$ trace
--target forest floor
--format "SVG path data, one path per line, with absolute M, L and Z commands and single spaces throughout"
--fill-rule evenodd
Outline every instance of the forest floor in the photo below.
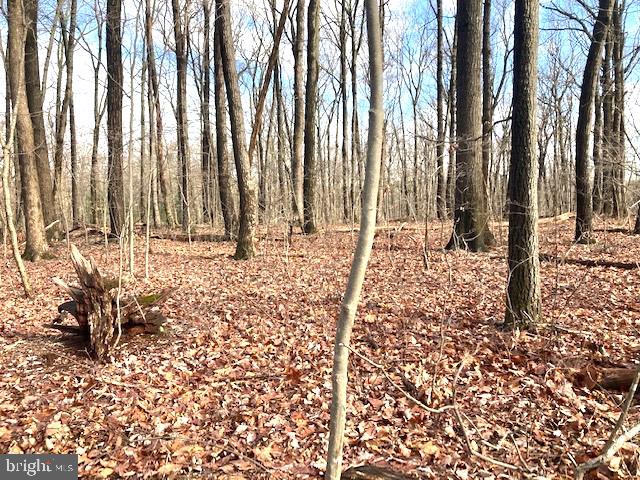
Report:
M 46 327 L 57 315 L 57 305 L 68 299 L 50 280 L 53 275 L 74 283 L 73 269 L 64 242 L 54 247 L 55 259 L 27 265 L 36 294 L 32 300 L 23 299 L 14 264 L 7 252 L 0 268 L 0 453 L 78 453 L 82 478 L 319 478 L 324 468 L 329 416 L 333 336 L 357 233 L 343 225 L 306 238 L 295 234 L 289 246 L 282 228 L 261 231 L 257 257 L 249 261 L 233 261 L 233 242 L 182 242 L 152 239 L 149 280 L 138 279 L 135 290 L 152 291 L 171 286 L 177 289 L 162 309 L 171 320 L 167 335 L 123 338 L 111 364 L 97 365 L 73 336 Z M 597 224 L 597 244 L 572 246 L 573 220 L 541 221 L 542 287 L 545 323 L 536 333 L 506 333 L 497 328 L 504 316 L 506 271 L 506 224 L 492 227 L 500 245 L 488 253 L 443 252 L 451 225 L 434 222 L 430 227 L 427 269 L 423 259 L 423 226 L 392 224 L 378 231 L 354 331 L 351 356 L 345 465 L 383 464 L 421 478 L 571 478 L 575 465 L 599 453 L 619 415 L 622 394 L 586 388 L 575 377 L 587 367 L 631 366 L 640 348 L 640 270 L 633 267 L 640 257 L 640 237 L 607 230 L 615 225 Z M 79 235 L 73 239 L 83 253 L 92 256 L 105 271 L 118 272 L 118 245 Z M 638 447 L 628 443 L 598 478 L 630 478 L 638 474 Z M 455 403 L 466 426 L 464 432 L 450 412 L 432 415 L 413 403 L 385 377 L 385 371 L 397 386 L 435 408 Z M 464 433 L 475 450 L 514 467 L 510 468 L 469 455 Z M 142 238 L 135 247 L 138 278 L 144 277 Z M 630 262 L 630 268 L 613 268 L 604 262 Z M 573 263 L 575 259 L 596 261 L 590 267 Z M 629 422 L 638 422 L 640 414 L 633 408 Z

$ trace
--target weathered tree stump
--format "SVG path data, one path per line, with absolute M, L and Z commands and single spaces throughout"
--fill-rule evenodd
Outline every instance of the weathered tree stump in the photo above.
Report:
M 166 289 L 157 294 L 119 296 L 120 286 L 118 279 L 107 278 L 100 272 L 93 259 L 87 260 L 74 245 L 71 245 L 71 257 L 79 282 L 79 286 L 72 286 L 57 277 L 53 279 L 54 283 L 64 289 L 74 299 L 60 305 L 58 309 L 61 314 L 65 312 L 74 316 L 78 323 L 78 333 L 85 335 L 89 338 L 91 349 L 98 359 L 102 361 L 108 360 L 112 349 L 115 345 L 121 333 L 162 333 L 167 319 L 158 308 L 170 295 L 172 289 Z M 64 330 L 70 329 L 55 327 Z

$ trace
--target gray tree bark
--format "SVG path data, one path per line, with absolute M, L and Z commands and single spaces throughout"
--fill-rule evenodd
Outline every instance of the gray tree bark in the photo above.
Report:
M 234 258 L 239 260 L 250 259 L 255 255 L 254 236 L 257 208 L 257 201 L 255 183 L 251 171 L 250 159 L 247 151 L 243 113 L 235 61 L 235 53 L 233 45 L 229 0 L 216 0 L 217 13 L 216 20 L 219 24 L 221 53 L 231 126 L 231 134 L 237 175 L 240 200 L 240 212 L 238 238 Z
M 308 20 L 307 71 L 305 113 L 304 144 L 304 170 L 303 193 L 304 218 L 303 229 L 304 233 L 311 234 L 317 232 L 316 219 L 316 211 L 317 159 L 316 144 L 317 140 L 316 125 L 317 94 L 319 69 L 318 61 L 319 51 L 319 22 L 320 0 L 310 0 L 308 10 Z
M 156 142 L 155 140 L 158 179 L 160 186 L 160 193 L 165 207 L 167 223 L 172 228 L 176 223 L 172 202 L 170 200 L 170 191 L 169 182 L 167 176 L 163 146 L 164 132 L 160 100 L 159 83 L 156 65 L 153 37 L 153 16 L 151 0 L 146 0 L 145 11 L 145 28 L 149 82 L 149 88 L 153 98 L 155 117 L 155 122 Z
M 457 68 L 457 102 L 456 107 L 457 123 L 456 179 L 454 229 L 446 249 L 464 248 L 473 251 L 483 251 L 487 249 L 487 241 L 490 236 L 488 228 L 488 217 L 486 209 L 482 164 L 482 99 L 481 76 L 482 24 L 482 4 L 478 1 L 471 2 L 464 0 L 458 0 L 457 21 L 458 43 Z
M 202 64 L 202 94 L 201 113 L 202 121 L 201 144 L 202 193 L 203 213 L 205 221 L 210 222 L 212 219 L 212 192 L 213 173 L 211 156 L 212 152 L 211 139 L 210 104 L 210 6 L 210 0 L 203 0 L 202 3 L 204 20 Z
M 339 33 L 340 53 L 340 84 L 342 108 L 342 142 L 341 151 L 343 184 L 342 185 L 343 211 L 343 220 L 348 222 L 352 215 L 352 207 L 350 203 L 348 166 L 349 167 L 348 147 L 349 143 L 349 127 L 347 80 L 346 76 L 347 72 L 347 65 L 346 50 L 347 46 L 346 25 L 346 2 L 342 0 L 341 4 L 340 29 Z
M 364 278 L 374 239 L 376 219 L 377 198 L 380 170 L 380 156 L 382 152 L 382 139 L 384 119 L 383 104 L 383 53 L 378 4 L 377 0 L 365 0 L 366 17 L 369 54 L 371 97 L 370 103 L 366 169 L 359 234 L 348 283 L 343 300 L 337 326 L 334 350 L 334 359 L 332 379 L 332 398 L 329 445 L 325 480 L 337 480 L 341 477 L 342 455 L 346 418 L 347 370 L 350 338 Z
M 626 141 L 624 112 L 625 108 L 625 82 L 624 51 L 625 33 L 622 23 L 622 18 L 626 2 L 622 0 L 615 0 L 612 16 L 613 62 L 615 92 L 614 101 L 615 105 L 613 118 L 615 137 L 615 143 L 614 182 L 614 215 L 618 218 L 623 218 L 627 216 L 628 212 L 626 203 L 625 184 L 625 149 Z
M 436 146 L 437 168 L 437 196 L 436 201 L 437 211 L 437 215 L 440 220 L 446 219 L 446 180 L 444 168 L 445 117 L 444 108 L 444 99 L 445 95 L 444 86 L 444 75 L 443 71 L 444 55 L 443 11 L 442 0 L 437 0 L 437 8 L 436 12 L 437 18 L 437 72 L 436 76 L 437 86 L 437 142 Z
M 589 157 L 588 152 L 590 141 L 591 124 L 594 105 L 595 92 L 601 60 L 602 47 L 611 18 L 613 0 L 599 0 L 599 12 L 594 27 L 591 45 L 588 54 L 583 76 L 580 98 L 576 131 L 576 146 L 575 161 L 576 183 L 576 206 L 575 241 L 579 243 L 593 243 L 592 221 L 593 213 L 592 207 L 591 184 L 589 173 Z
M 186 31 L 187 25 L 183 25 L 182 12 L 179 0 L 172 0 L 172 6 L 176 55 L 177 95 L 177 134 L 181 208 L 181 223 L 183 231 L 189 232 L 191 223 L 190 212 L 189 143 L 188 134 L 186 84 L 187 76 L 187 62 Z
M 456 94 L 457 72 L 456 66 L 457 60 L 457 47 L 458 39 L 457 26 L 454 29 L 454 35 L 451 50 L 451 67 L 448 100 L 449 128 L 448 136 L 449 140 L 448 151 L 447 193 L 446 201 L 448 214 L 453 217 L 455 210 L 455 196 L 456 174 L 456 157 L 455 153 L 456 139 Z M 457 17 L 455 22 L 457 25 Z
M 36 161 L 38 181 L 45 225 L 50 226 L 58 219 L 58 211 L 54 200 L 52 175 L 49 160 L 49 156 L 43 109 L 43 98 L 40 80 L 40 71 L 38 53 L 37 23 L 38 15 L 38 0 L 28 0 L 23 3 L 28 23 L 25 45 L 25 82 L 27 93 L 28 104 L 31 115 L 34 136 Z M 61 228 L 55 225 L 48 230 L 50 237 L 54 238 L 59 236 Z
M 25 80 L 25 43 L 27 34 L 26 30 L 28 23 L 22 0 L 9 0 L 8 5 L 8 34 L 9 78 L 13 112 L 16 118 L 15 129 L 17 140 L 19 165 L 21 184 L 21 195 L 24 208 L 24 215 L 26 231 L 26 245 L 23 257 L 28 260 L 38 260 L 47 253 L 48 249 L 36 166 L 35 149 L 33 126 L 29 109 Z
M 539 320 L 541 311 L 540 275 L 538 231 L 538 207 L 537 194 L 538 170 L 537 147 L 537 113 L 536 115 L 539 23 L 539 0 L 516 0 L 515 8 L 512 119 L 511 154 L 508 203 L 509 213 L 508 263 L 509 269 L 505 321 L 505 325 L 511 328 L 534 328 Z
M 301 227 L 304 225 L 304 144 L 305 121 L 304 63 L 305 11 L 305 0 L 298 0 L 297 4 L 295 33 L 293 45 L 294 63 L 294 118 L 292 164 L 292 178 L 293 190 L 292 201 L 294 214 Z
M 482 148 L 482 160 L 483 178 L 485 194 L 484 197 L 488 202 L 489 194 L 488 188 L 489 184 L 489 167 L 492 155 L 493 127 L 493 75 L 491 61 L 491 0 L 484 0 L 483 17 L 482 63 L 483 92 L 482 97 L 482 131 L 483 135 Z
M 108 156 L 107 168 L 108 202 L 110 225 L 112 233 L 120 236 L 125 222 L 124 199 L 123 163 L 122 114 L 122 100 L 123 72 L 121 48 L 122 44 L 121 19 L 121 0 L 107 0 L 106 19 L 106 48 L 108 77 L 107 90 L 107 102 Z
M 214 93 L 216 124 L 216 151 L 218 174 L 219 193 L 224 224 L 224 235 L 226 239 L 231 239 L 235 237 L 237 221 L 235 210 L 234 201 L 231 189 L 227 143 L 227 125 L 225 95 L 224 77 L 220 44 L 220 27 L 219 22 L 214 22 Z

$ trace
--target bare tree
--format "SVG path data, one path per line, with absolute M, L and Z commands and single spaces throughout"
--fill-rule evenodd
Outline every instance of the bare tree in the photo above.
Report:
M 454 28 L 454 35 L 451 47 L 451 67 L 448 97 L 449 130 L 448 135 L 449 140 L 448 157 L 447 188 L 447 208 L 448 212 L 451 216 L 455 216 L 455 198 L 456 176 L 456 156 L 455 152 L 456 138 L 456 94 L 457 72 L 457 46 L 458 42 L 457 25 Z M 455 21 L 457 23 L 457 15 Z
M 24 208 L 24 214 L 26 230 L 26 245 L 23 257 L 28 260 L 37 260 L 41 258 L 47 253 L 48 249 L 38 180 L 33 126 L 28 104 L 25 76 L 25 45 L 27 33 L 26 29 L 29 24 L 22 0 L 9 0 L 8 5 L 8 54 L 9 62 L 8 67 L 12 105 L 16 119 L 15 124 L 15 129 L 17 140 L 21 185 L 21 195 Z
M 61 17 L 61 34 L 64 51 L 64 60 L 66 72 L 65 86 L 61 108 L 58 112 L 56 124 L 54 157 L 55 173 L 53 192 L 57 202 L 61 204 L 60 195 L 62 191 L 62 165 L 64 150 L 64 142 L 67 123 L 67 119 L 71 120 L 71 107 L 73 99 L 73 64 L 75 45 L 75 34 L 77 23 L 77 0 L 71 0 L 70 5 L 68 27 L 65 19 Z M 72 141 L 73 156 L 72 154 L 72 224 L 78 220 L 79 213 L 77 179 L 73 177 L 77 169 L 77 155 Z M 76 133 L 70 128 L 73 138 Z
M 307 69 L 305 113 L 304 144 L 304 175 L 303 188 L 304 220 L 303 229 L 306 234 L 311 234 L 317 232 L 316 219 L 316 200 L 317 168 L 316 149 L 317 138 L 316 131 L 318 76 L 319 72 L 318 60 L 319 50 L 319 20 L 320 4 L 319 0 L 310 0 L 308 10 L 308 22 Z
M 362 183 L 362 151 L 360 139 L 358 108 L 358 94 L 357 59 L 362 42 L 364 20 L 360 21 L 359 29 L 357 23 L 357 12 L 360 4 L 358 0 L 353 1 L 349 0 L 347 11 L 351 41 L 351 56 L 349 64 L 351 85 L 351 100 L 352 104 L 351 125 L 351 187 L 350 191 L 351 201 L 351 210 L 355 216 Z
M 445 119 L 444 106 L 445 95 L 444 86 L 444 73 L 443 69 L 444 59 L 444 40 L 443 17 L 443 9 L 442 0 L 437 0 L 437 7 L 436 11 L 437 21 L 437 72 L 436 76 L 437 88 L 437 142 L 436 146 L 437 166 L 437 196 L 436 201 L 438 218 L 442 220 L 446 219 L 446 180 L 444 166 Z
M 153 36 L 153 8 L 150 0 L 146 0 L 145 13 L 145 27 L 147 55 L 147 60 L 149 79 L 149 89 L 153 99 L 153 108 L 155 115 L 155 125 L 156 139 L 155 144 L 156 150 L 157 170 L 160 187 L 160 191 L 166 212 L 167 224 L 171 227 L 175 226 L 176 222 L 172 204 L 170 201 L 170 189 L 166 169 L 166 164 L 164 152 L 164 133 L 160 95 L 158 73 L 156 65 Z
M 180 182 L 181 214 L 182 231 L 189 232 L 191 224 L 189 198 L 189 147 L 186 97 L 187 67 L 187 59 L 186 34 L 187 24 L 183 25 L 183 14 L 179 0 L 172 0 L 172 5 L 175 45 L 177 85 L 177 133 L 179 174 Z
M 304 63 L 305 11 L 305 0 L 297 0 L 296 23 L 293 45 L 294 63 L 294 117 L 292 157 L 293 211 L 302 227 L 304 223 L 304 215 L 303 211 L 304 197 L 303 189 L 304 177 L 304 143 L 305 121 L 305 107 L 304 84 L 305 80 Z
M 104 20 L 97 0 L 94 5 L 94 12 L 96 23 L 96 31 L 98 43 L 97 49 L 97 54 L 91 56 L 93 75 L 93 110 L 94 122 L 92 136 L 92 141 L 90 175 L 90 193 L 91 213 L 90 217 L 93 224 L 98 223 L 98 173 L 99 169 L 98 160 L 98 153 L 100 134 L 100 128 L 106 107 L 106 103 L 103 96 L 100 93 L 100 69 L 102 68 L 103 32 Z
M 594 101 L 595 107 L 594 135 L 593 146 L 594 182 L 592 192 L 593 211 L 596 213 L 602 213 L 603 207 L 603 138 L 603 102 L 599 87 L 596 85 Z
M 349 159 L 348 155 L 349 135 L 349 126 L 347 78 L 347 59 L 346 52 L 347 46 L 346 23 L 346 2 L 342 0 L 340 4 L 339 49 L 340 47 L 340 86 L 342 106 L 342 146 L 341 150 L 342 170 L 342 179 L 343 215 L 345 222 L 351 218 L 352 207 L 350 203 L 351 196 L 349 195 L 348 182 L 348 173 Z
M 447 246 L 448 249 L 463 248 L 475 251 L 486 250 L 490 235 L 488 228 L 488 218 L 484 196 L 482 165 L 482 106 L 481 81 L 482 17 L 482 2 L 470 2 L 463 0 L 458 0 L 456 28 L 458 33 L 456 122 L 457 134 L 455 206 L 454 219 L 454 230 Z
M 589 174 L 588 149 L 589 148 L 592 117 L 594 106 L 595 90 L 597 86 L 598 72 L 600 68 L 602 47 L 611 18 L 613 0 L 599 0 L 599 11 L 593 31 L 592 40 L 584 70 L 577 121 L 576 136 L 575 170 L 576 174 L 576 198 L 577 202 L 575 232 L 575 241 L 579 243 L 593 243 L 592 226 L 592 220 L 593 212 L 592 207 L 591 184 Z
M 235 211 L 234 202 L 231 190 L 228 155 L 227 148 L 227 119 L 226 113 L 224 77 L 220 41 L 220 26 L 219 22 L 214 22 L 214 96 L 216 115 L 216 144 L 218 175 L 219 193 L 224 224 L 225 238 L 230 239 L 236 235 L 235 231 L 237 222 Z
M 2 154 L 2 194 L 5 219 L 5 227 L 9 232 L 13 256 L 19 272 L 24 292 L 26 297 L 30 297 L 32 293 L 30 282 L 20 251 L 20 247 L 17 232 L 15 226 L 14 216 L 11 203 L 10 180 L 11 160 L 13 156 L 13 150 L 16 120 L 16 114 L 8 115 L 9 121 L 7 128 L 7 137 L 0 142 L 0 150 Z M 22 78 L 17 82 L 22 84 Z M 7 65 L 5 58 L 5 66 Z
M 59 226 L 54 224 L 58 218 L 56 206 L 54 199 L 52 177 L 49 162 L 49 158 L 43 108 L 43 96 L 40 78 L 40 67 L 38 51 L 38 0 L 27 0 L 23 3 L 28 21 L 25 43 L 25 83 L 29 108 L 31 115 L 33 128 L 38 182 L 45 225 L 49 226 L 49 236 L 53 238 L 58 237 L 60 230 Z M 56 9 L 56 15 L 59 11 L 59 5 Z M 52 29 L 55 29 L 55 17 Z
M 540 273 L 537 223 L 538 219 L 537 183 L 538 177 L 536 104 L 537 100 L 537 74 L 539 6 L 538 0 L 517 0 L 515 5 L 514 48 L 511 153 L 508 202 L 509 208 L 509 229 L 508 262 L 509 268 L 505 322 L 508 327 L 535 328 L 541 312 Z
M 374 239 L 376 220 L 377 197 L 380 171 L 380 156 L 382 152 L 382 140 L 384 120 L 383 103 L 383 53 L 378 4 L 377 0 L 365 0 L 365 4 L 369 55 L 371 95 L 369 114 L 369 124 L 367 148 L 367 160 L 360 226 L 360 231 L 346 291 L 342 302 L 335 339 L 332 381 L 332 398 L 329 442 L 325 480 L 337 480 L 341 477 L 342 455 L 346 417 L 347 373 L 350 337 L 361 292 L 364 278 Z
M 625 189 L 625 146 L 626 142 L 625 121 L 625 83 L 624 51 L 625 35 L 622 16 L 626 6 L 625 0 L 615 0 L 614 7 L 612 11 L 611 31 L 613 40 L 613 61 L 615 96 L 614 98 L 615 106 L 613 117 L 613 128 L 615 136 L 614 143 L 616 155 L 613 166 L 614 176 L 614 215 L 619 218 L 627 217 L 627 211 Z
M 231 14 L 228 0 L 216 0 L 217 15 L 215 21 L 219 37 L 222 63 L 230 116 L 231 132 L 240 198 L 240 208 L 239 227 L 235 258 L 240 260 L 252 258 L 255 254 L 254 239 L 254 232 L 256 220 L 257 202 L 255 183 L 251 171 L 250 159 L 246 147 L 244 120 L 237 72 L 235 62 L 235 50 L 233 44 L 231 25 Z
M 211 16 L 210 11 L 210 0 L 203 0 L 202 4 L 204 20 L 203 31 L 202 73 L 201 114 L 202 121 L 201 144 L 202 193 L 203 214 L 206 221 L 211 221 L 212 217 L 212 194 L 213 170 L 211 136 L 210 107 L 210 73 L 211 69 L 210 60 L 210 20 Z
M 108 157 L 107 170 L 109 216 L 111 231 L 117 235 L 121 235 L 125 220 L 124 203 L 123 156 L 122 121 L 123 73 L 121 46 L 122 48 L 121 0 L 107 0 L 106 19 L 106 48 L 108 77 L 107 92 Z
M 485 194 L 483 198 L 488 199 L 489 170 L 493 148 L 493 69 L 491 63 L 492 58 L 491 43 L 491 0 L 484 0 L 483 11 L 482 68 L 482 131 L 483 135 L 482 150 L 482 158 L 483 178 Z

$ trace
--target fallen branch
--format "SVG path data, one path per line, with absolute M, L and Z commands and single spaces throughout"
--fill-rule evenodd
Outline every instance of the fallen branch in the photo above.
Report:
M 461 428 L 467 449 L 470 455 L 482 460 L 507 469 L 517 471 L 522 471 L 522 468 L 512 464 L 495 459 L 492 457 L 484 454 L 474 448 L 467 429 L 457 405 L 456 398 L 456 391 L 454 391 L 452 404 L 446 405 L 437 409 L 428 406 L 404 389 L 391 378 L 384 366 L 378 364 L 361 354 L 351 347 L 343 344 L 341 344 L 362 360 L 379 369 L 392 386 L 420 408 L 430 413 L 437 414 L 448 412 L 452 412 L 454 418 Z M 462 361 L 456 375 L 454 386 L 466 362 Z
M 598 260 L 567 258 L 558 258 L 557 256 L 549 254 L 541 253 L 540 256 L 540 261 L 554 262 L 558 261 L 558 264 L 567 264 L 584 266 L 594 268 L 594 267 L 613 268 L 628 270 L 634 270 L 639 268 L 640 266 L 637 262 L 622 262 Z
M 569 258 L 565 256 L 560 257 L 556 255 L 544 253 L 539 254 L 540 262 L 553 262 L 558 264 L 556 265 L 577 265 L 592 268 L 614 268 L 624 270 L 635 270 L 640 268 L 640 263 L 636 262 L 623 262 L 603 260 L 580 259 L 574 258 Z M 493 255 L 488 258 L 496 260 L 506 260 L 506 257 L 499 255 Z
M 342 472 L 340 479 L 343 480 L 411 480 L 414 478 L 387 468 L 380 467 L 372 465 L 362 465 L 360 466 L 352 467 Z
M 586 473 L 610 461 L 625 443 L 640 433 L 640 424 L 636 424 L 633 428 L 620 435 L 619 434 L 625 422 L 636 391 L 640 380 L 640 367 L 636 372 L 624 402 L 622 410 L 617 422 L 611 434 L 600 455 L 591 460 L 585 462 L 577 467 L 574 478 L 577 480 L 582 480 Z
M 408 399 L 427 412 L 435 414 L 440 414 L 445 412 L 454 408 L 454 405 L 449 405 L 436 409 L 428 406 L 408 392 L 392 379 L 385 368 L 381 365 L 374 362 L 370 359 L 361 354 L 348 345 L 341 344 L 339 345 L 345 347 L 355 355 L 381 371 L 390 384 Z

